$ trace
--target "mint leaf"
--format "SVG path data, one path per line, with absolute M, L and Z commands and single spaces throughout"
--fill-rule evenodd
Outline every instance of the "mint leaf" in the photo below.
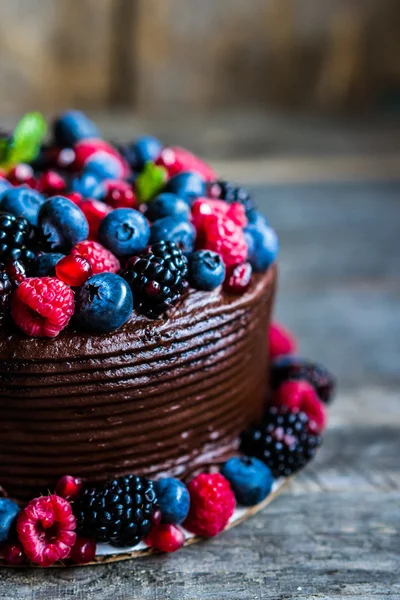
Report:
M 22 162 L 31 162 L 39 153 L 41 144 L 46 133 L 47 127 L 44 117 L 39 113 L 27 113 L 18 123 L 14 130 L 6 159 L 7 165 L 9 167 Z
M 148 202 L 162 189 L 167 178 L 167 171 L 163 166 L 158 166 L 151 162 L 147 162 L 139 176 L 137 178 L 135 184 L 135 188 L 138 194 L 140 202 Z

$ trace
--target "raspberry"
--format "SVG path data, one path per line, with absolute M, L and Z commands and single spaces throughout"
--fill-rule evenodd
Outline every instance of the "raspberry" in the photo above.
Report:
M 321 432 L 325 429 L 327 417 L 325 407 L 319 399 L 314 387 L 306 381 L 286 381 L 278 388 L 274 395 L 273 402 L 275 406 L 285 406 L 290 409 L 297 409 L 307 414 L 310 422 L 311 430 Z
M 79 496 L 82 486 L 82 480 L 69 475 L 65 475 L 59 479 L 56 485 L 56 494 L 61 497 L 69 501 L 76 500 Z
M 120 262 L 112 253 L 98 242 L 94 241 L 84 241 L 79 243 L 72 249 L 71 253 L 74 255 L 78 255 L 82 256 L 88 260 L 92 267 L 93 275 L 104 272 L 118 273 L 120 269 Z
M 156 159 L 155 164 L 159 166 L 163 166 L 167 171 L 170 178 L 177 174 L 184 171 L 193 171 L 202 175 L 206 181 L 213 181 L 216 177 L 214 170 L 206 163 L 184 148 L 178 147 L 165 147 L 161 152 L 159 157 Z
M 89 237 L 95 241 L 98 237 L 98 232 L 101 221 L 112 211 L 111 207 L 99 200 L 93 199 L 85 199 L 78 203 L 79 208 L 81 209 L 85 216 L 88 222 L 89 226 Z
M 245 262 L 247 257 L 247 246 L 242 229 L 230 217 L 211 214 L 205 216 L 203 224 L 204 228 L 203 239 L 200 238 L 200 243 L 202 248 L 215 251 L 220 254 L 226 266 L 236 265 Z
M 197 231 L 202 232 L 204 228 L 205 218 L 209 215 L 213 214 L 221 217 L 226 216 L 232 219 L 238 226 L 243 227 L 247 225 L 247 218 L 243 206 L 238 203 L 233 203 L 231 206 L 222 200 L 206 198 L 198 198 L 193 203 L 191 209 L 191 214 L 193 223 Z
M 252 273 L 252 268 L 249 262 L 245 262 L 245 263 L 231 267 L 228 269 L 224 283 L 224 290 L 229 293 L 236 294 L 241 294 L 245 292 L 249 287 L 251 283 Z
M 68 255 L 63 258 L 57 263 L 55 268 L 56 276 L 62 281 L 68 285 L 74 287 L 80 287 L 88 278 L 92 276 L 92 269 L 91 265 L 87 259 L 80 255 Z
M 202 473 L 197 476 L 189 483 L 188 488 L 190 495 L 190 507 L 188 516 L 183 525 L 187 530 L 204 537 L 211 537 L 216 535 L 222 531 L 226 526 L 235 509 L 235 497 L 228 481 L 219 473 L 210 474 Z
M 43 567 L 52 566 L 56 561 L 67 559 L 76 540 L 76 521 L 70 503 L 66 500 L 56 495 L 38 497 L 33 500 L 19 513 L 17 521 L 17 533 L 26 555 L 30 561 Z
M 74 311 L 74 295 L 70 287 L 56 278 L 48 277 L 40 278 L 26 278 L 19 286 L 15 292 L 11 304 L 11 316 L 19 328 L 29 336 L 40 337 L 55 337 L 68 323 Z
M 293 353 L 297 351 L 297 342 L 293 335 L 284 327 L 277 323 L 272 323 L 269 329 L 268 335 L 269 343 L 269 350 L 270 358 L 273 359 L 278 356 L 289 354 Z
M 144 540 L 147 545 L 156 549 L 162 552 L 169 552 L 167 553 L 175 552 L 183 546 L 185 542 L 185 536 L 182 530 L 174 524 L 160 524 L 153 528 L 149 535 Z

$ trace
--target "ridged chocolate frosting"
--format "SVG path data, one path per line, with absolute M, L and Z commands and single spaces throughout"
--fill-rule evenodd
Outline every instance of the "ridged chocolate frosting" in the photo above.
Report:
M 219 289 L 212 292 L 191 291 L 182 304 L 163 320 L 153 322 L 134 314 L 124 327 L 110 335 L 97 336 L 67 329 L 54 339 L 28 338 L 14 329 L 0 333 L 0 484 L 12 496 L 23 499 L 52 488 L 60 475 L 69 474 L 97 481 L 113 475 L 132 473 L 151 476 L 172 475 L 183 477 L 207 465 L 221 461 L 237 449 L 239 432 L 260 414 L 267 389 L 268 358 L 266 335 L 275 290 L 276 269 L 273 265 L 266 274 L 254 276 L 250 289 L 242 296 L 227 295 Z

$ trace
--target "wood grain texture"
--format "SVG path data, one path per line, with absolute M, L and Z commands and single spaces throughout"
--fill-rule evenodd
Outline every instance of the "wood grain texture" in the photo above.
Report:
M 0 600 L 165 600 L 262 600 L 344 600 L 397 600 L 400 596 L 400 462 L 400 415 L 399 378 L 400 350 L 399 277 L 398 210 L 399 184 L 340 183 L 314 185 L 264 185 L 251 188 L 264 211 L 279 231 L 282 243 L 281 262 L 281 286 L 278 298 L 278 315 L 300 335 L 302 351 L 332 367 L 339 379 L 339 395 L 330 413 L 330 426 L 318 456 L 267 509 L 241 525 L 212 540 L 186 548 L 172 556 L 158 556 L 94 568 L 17 571 L 3 569 L 0 573 Z

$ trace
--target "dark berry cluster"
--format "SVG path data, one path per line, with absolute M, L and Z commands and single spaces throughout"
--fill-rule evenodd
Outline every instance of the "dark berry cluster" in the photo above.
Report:
M 11 261 L 19 261 L 26 265 L 30 263 L 35 257 L 35 253 L 33 250 L 32 233 L 32 228 L 28 221 L 22 217 L 16 217 L 10 213 L 0 212 L 0 262 L 4 265 Z
M 229 181 L 223 180 L 219 180 L 212 183 L 210 187 L 210 190 L 214 197 L 224 200 L 230 204 L 237 202 L 243 205 L 246 210 L 254 209 L 254 204 L 249 193 L 243 188 Z

